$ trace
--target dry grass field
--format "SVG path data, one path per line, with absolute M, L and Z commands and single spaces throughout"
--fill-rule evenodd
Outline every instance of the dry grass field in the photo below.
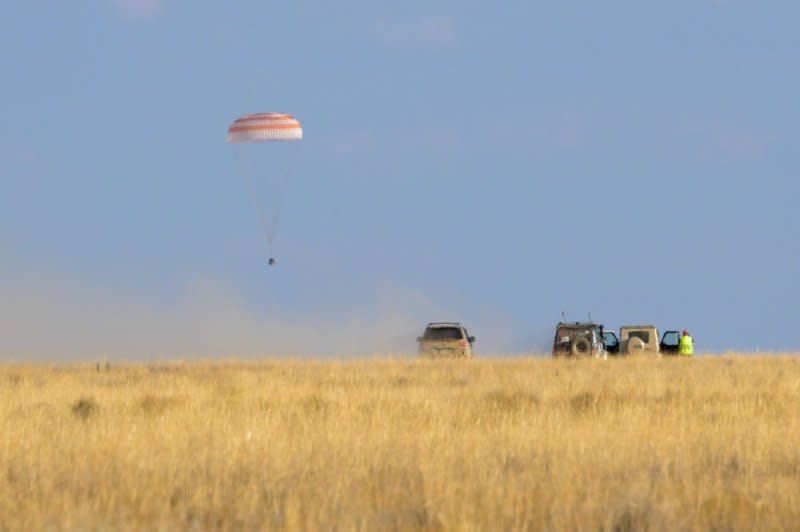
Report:
M 0 367 L 0 530 L 82 529 L 497 530 L 798 530 L 800 516 L 800 357 L 731 355 L 688 359 L 581 361 L 577 362 L 540 359 L 282 361 L 185 363 L 99 367 L 93 365 L 57 367 L 7 365 Z

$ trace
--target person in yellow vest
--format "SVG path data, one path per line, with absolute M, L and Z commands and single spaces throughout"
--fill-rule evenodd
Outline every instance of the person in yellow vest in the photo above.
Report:
M 693 339 L 689 334 L 688 330 L 684 330 L 682 335 L 679 341 L 679 354 L 682 356 L 693 356 Z

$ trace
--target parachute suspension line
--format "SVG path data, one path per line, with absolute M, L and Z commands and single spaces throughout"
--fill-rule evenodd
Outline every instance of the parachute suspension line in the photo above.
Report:
M 236 161 L 248 193 L 254 206 L 255 206 L 264 237 L 265 237 L 271 255 L 272 235 L 270 234 L 268 220 L 260 203 L 254 185 L 252 175 L 252 166 L 239 150 L 235 150 Z
M 260 198 L 261 210 L 262 214 L 259 215 L 266 221 L 268 227 L 267 231 L 269 244 L 272 245 L 272 241 L 279 230 L 284 202 L 289 178 L 289 172 L 287 168 L 275 167 L 266 178 L 269 183 L 269 188 L 271 193 L 269 198 Z M 273 214 L 270 218 L 263 209 L 265 199 L 269 209 Z
M 268 219 L 260 202 L 252 181 L 252 177 L 245 172 L 244 177 L 245 184 L 252 201 L 256 209 L 260 224 L 271 255 L 273 239 L 274 239 L 274 227 L 271 231 Z
M 264 237 L 266 241 L 270 258 L 272 254 L 273 242 L 278 229 L 285 195 L 285 191 L 288 181 L 288 172 L 278 168 L 269 173 L 269 188 L 271 193 L 269 198 L 260 197 L 255 181 L 260 178 L 256 174 L 251 158 L 244 156 L 241 151 L 236 150 L 236 159 L 246 188 L 257 213 Z M 268 200 L 271 215 L 266 212 L 264 204 Z M 267 194 L 262 191 L 261 195 Z

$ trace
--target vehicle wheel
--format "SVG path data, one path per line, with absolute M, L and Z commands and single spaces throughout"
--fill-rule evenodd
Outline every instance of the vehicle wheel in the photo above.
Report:
M 589 355 L 591 350 L 591 346 L 589 340 L 585 338 L 578 338 L 572 343 L 570 352 L 573 356 L 578 357 L 584 357 Z
M 641 338 L 631 337 L 633 338 L 629 338 L 627 348 L 628 346 L 628 354 L 640 354 L 645 350 L 645 345 Z

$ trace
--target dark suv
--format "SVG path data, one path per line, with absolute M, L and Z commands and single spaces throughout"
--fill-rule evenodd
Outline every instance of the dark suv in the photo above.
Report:
M 571 357 L 596 358 L 607 359 L 603 338 L 603 325 L 591 322 L 561 322 L 557 325 L 552 352 L 553 357 Z

